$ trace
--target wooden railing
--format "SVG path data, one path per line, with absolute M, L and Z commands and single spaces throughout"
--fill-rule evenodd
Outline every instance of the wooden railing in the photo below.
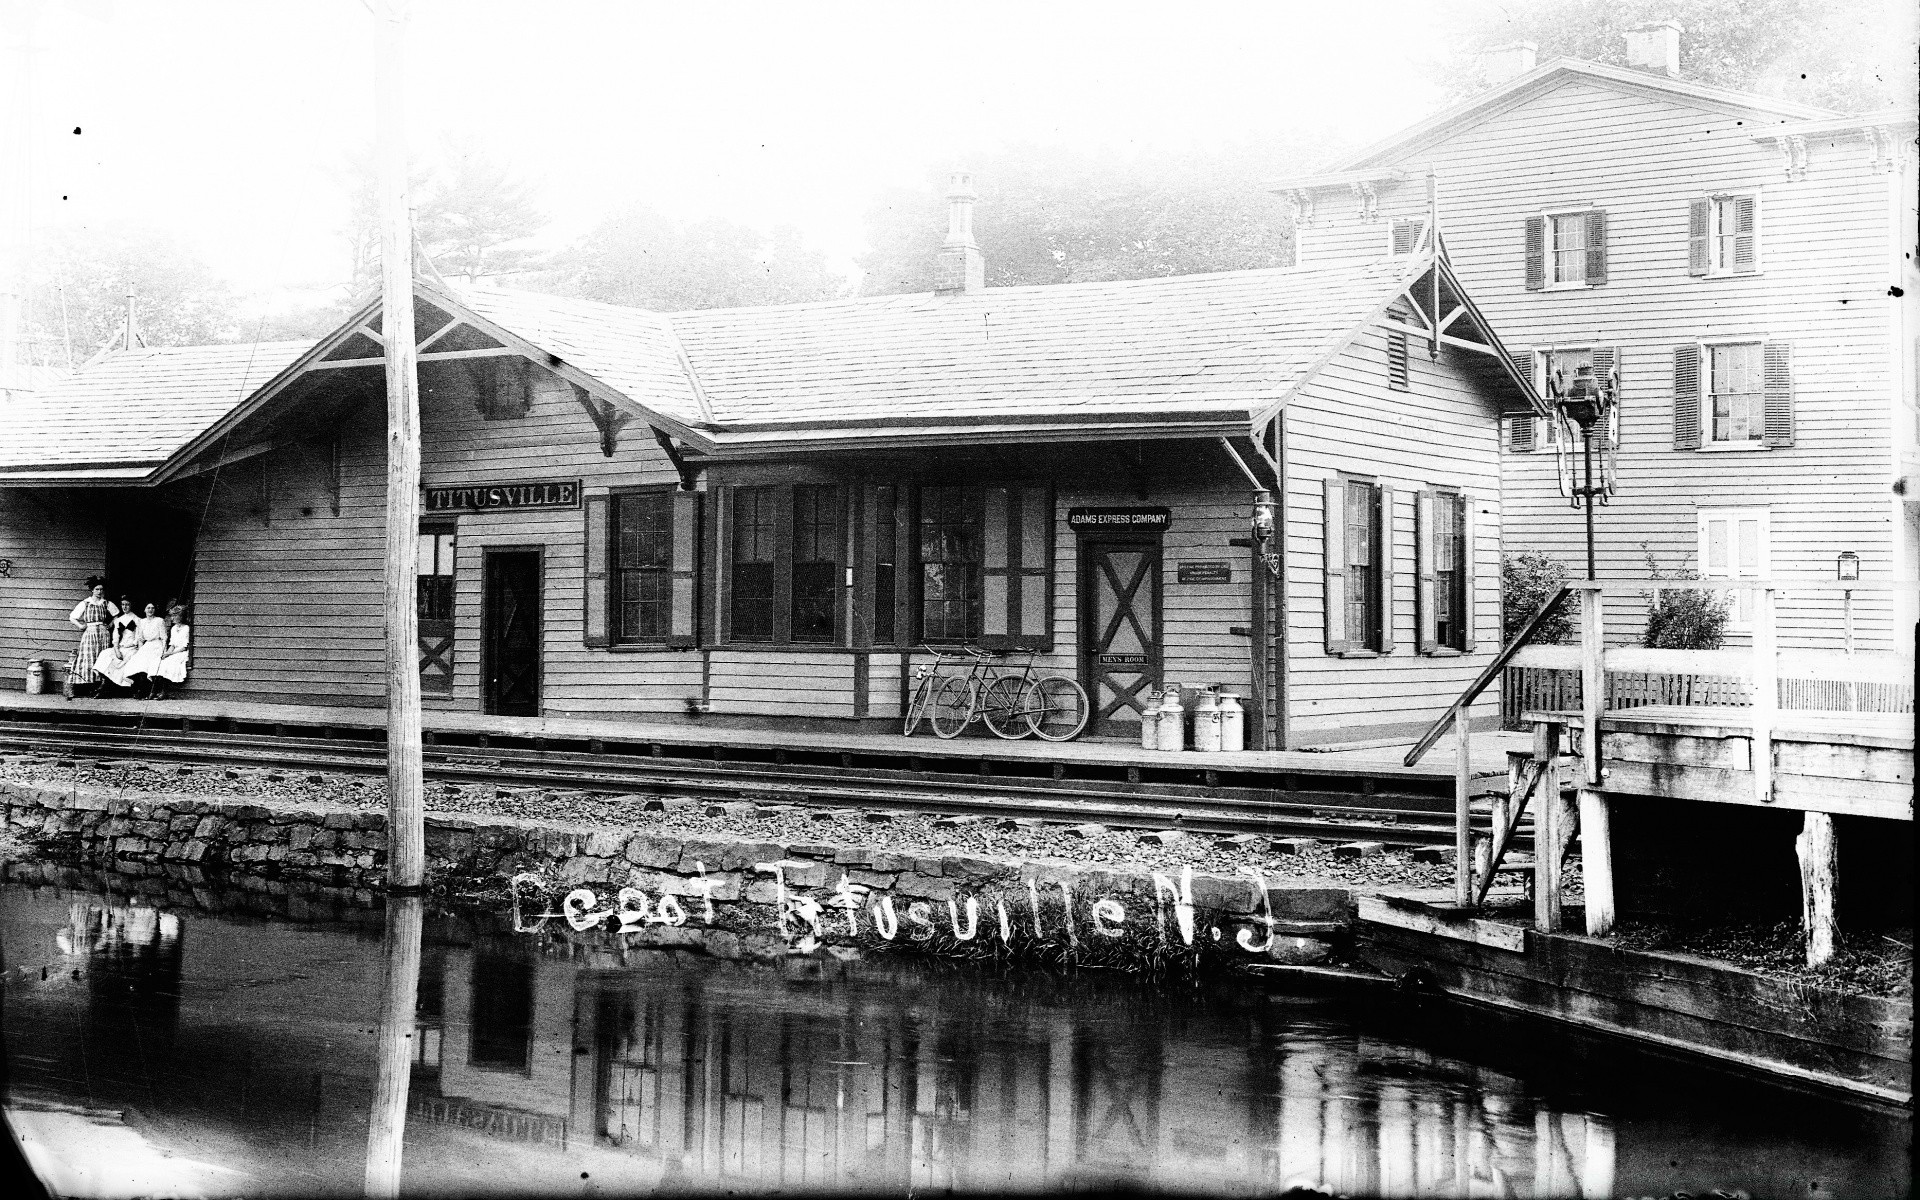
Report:
M 1414 765 L 1451 727 L 1456 744 L 1456 900 L 1465 906 L 1480 902 L 1487 889 L 1475 886 L 1470 827 L 1470 708 L 1492 682 L 1510 668 L 1556 672 L 1556 678 L 1577 680 L 1577 688 L 1558 691 L 1554 702 L 1529 711 L 1566 713 L 1566 721 L 1536 721 L 1535 747 L 1527 768 L 1509 772 L 1513 783 L 1505 804 L 1495 806 L 1494 852 L 1482 868 L 1487 878 L 1500 866 L 1499 855 L 1529 802 L 1536 800 L 1535 858 L 1536 917 L 1542 928 L 1557 928 L 1561 854 L 1572 838 L 1562 819 L 1556 764 L 1561 730 L 1578 722 L 1578 777 L 1588 933 L 1598 936 L 1610 931 L 1613 921 L 1612 875 L 1606 833 L 1606 804 L 1601 794 L 1600 723 L 1611 697 L 1631 701 L 1615 707 L 1655 703 L 1739 703 L 1751 732 L 1751 776 L 1758 801 L 1769 802 L 1773 794 L 1773 734 L 1782 705 L 1783 679 L 1804 691 L 1844 689 L 1857 700 L 1863 686 L 1894 697 L 1913 683 L 1913 654 L 1868 656 L 1829 651 L 1777 649 L 1776 595 L 1836 592 L 1888 593 L 1902 584 L 1718 579 L 1688 586 L 1753 593 L 1751 648 L 1743 650 L 1675 650 L 1606 645 L 1604 597 L 1675 588 L 1675 581 L 1633 579 L 1563 586 L 1405 755 L 1405 765 Z M 1580 600 L 1578 644 L 1538 645 L 1532 643 L 1547 618 L 1575 596 Z M 1712 701 L 1666 699 L 1667 682 L 1627 685 L 1629 680 L 1697 681 Z M 1692 682 L 1683 685 L 1689 698 L 1697 694 Z

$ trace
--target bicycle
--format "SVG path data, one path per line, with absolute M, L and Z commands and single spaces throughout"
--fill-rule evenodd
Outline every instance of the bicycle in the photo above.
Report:
M 915 669 L 916 688 L 904 718 L 903 736 L 912 736 L 926 717 L 934 695 L 946 681 L 939 673 L 942 667 L 964 661 L 970 657 L 977 660 L 991 656 L 970 646 L 941 647 L 930 643 L 923 645 L 922 649 L 933 656 L 934 661 Z
M 1033 734 L 1047 740 L 1065 741 L 1083 731 L 1090 711 L 1084 691 L 1074 681 L 1060 676 L 1033 676 L 1034 651 L 1030 651 L 1016 673 L 997 666 L 998 655 L 964 645 L 955 653 L 928 645 L 927 651 L 935 655 L 935 663 L 920 670 L 921 683 L 907 717 L 909 735 L 924 715 L 931 721 L 935 734 L 945 740 L 956 737 L 978 718 L 997 736 L 1011 741 Z M 972 660 L 965 674 L 938 678 L 939 667 L 967 658 Z

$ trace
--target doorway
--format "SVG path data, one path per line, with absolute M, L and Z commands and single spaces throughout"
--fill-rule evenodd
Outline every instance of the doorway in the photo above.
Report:
M 191 514 L 148 502 L 143 496 L 110 505 L 104 519 L 106 534 L 106 573 L 109 598 L 117 603 L 122 596 L 131 597 L 138 609 L 151 602 L 162 616 L 169 601 L 192 602 L 196 521 Z
M 1093 709 L 1088 732 L 1096 736 L 1139 736 L 1148 691 L 1161 685 L 1162 661 L 1162 550 L 1159 538 L 1083 539 L 1079 545 L 1080 677 Z
M 541 642 L 542 552 L 536 549 L 490 549 L 485 550 L 483 571 L 482 662 L 484 711 L 492 715 L 539 716 L 541 701 Z

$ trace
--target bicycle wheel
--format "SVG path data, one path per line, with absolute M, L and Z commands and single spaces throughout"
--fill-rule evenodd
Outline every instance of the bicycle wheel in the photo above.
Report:
M 934 694 L 929 713 L 935 734 L 942 739 L 950 739 L 959 735 L 974 718 L 973 703 L 974 693 L 970 678 L 963 676 L 953 676 L 944 681 Z
M 931 674 L 920 679 L 904 719 L 903 736 L 913 736 L 926 715 L 937 678 Z
M 1035 734 L 1046 740 L 1063 741 L 1077 736 L 1088 723 L 1089 706 L 1086 694 L 1075 681 L 1059 676 L 1048 676 L 1033 681 L 1029 688 L 1027 707 L 1032 714 Z
M 988 728 L 1000 738 L 1015 740 L 1026 736 L 1034 730 L 1037 708 L 1032 701 L 1030 685 L 1022 676 L 1006 675 L 995 679 L 984 691 L 982 697 L 982 717 Z

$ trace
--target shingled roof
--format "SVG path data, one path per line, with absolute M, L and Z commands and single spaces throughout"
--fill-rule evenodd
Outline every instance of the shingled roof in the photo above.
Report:
M 193 347 L 159 347 L 115 352 L 37 393 L 16 395 L 0 407 L 0 480 L 140 480 L 307 350 L 309 342 L 267 342 Z

